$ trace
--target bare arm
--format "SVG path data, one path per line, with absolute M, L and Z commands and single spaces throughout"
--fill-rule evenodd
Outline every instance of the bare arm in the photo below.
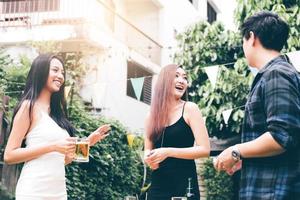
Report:
M 277 143 L 269 132 L 267 132 L 262 135 L 256 139 L 245 143 L 239 144 L 237 146 L 242 156 L 242 157 L 246 158 L 257 157 L 266 157 L 278 155 L 284 152 L 285 150 L 284 148 Z
M 148 156 L 153 148 L 153 144 L 152 143 L 146 135 L 144 138 L 144 155 L 147 156 Z
M 227 170 L 231 168 L 236 162 L 232 157 L 231 154 L 234 149 L 235 148 L 240 151 L 241 156 L 244 158 L 254 158 L 275 156 L 280 154 L 284 152 L 286 150 L 277 143 L 269 132 L 267 132 L 262 135 L 256 139 L 245 143 L 235 145 L 224 150 L 218 157 L 214 164 L 216 169 L 219 170 Z
M 56 143 L 46 144 L 28 148 L 21 148 L 22 142 L 26 134 L 30 127 L 29 108 L 29 102 L 27 101 L 22 104 L 14 119 L 12 129 L 5 149 L 4 156 L 4 161 L 9 164 L 13 164 L 20 163 L 31 160 L 49 152 L 56 151 L 63 153 L 67 153 L 69 150 L 73 149 L 72 143 L 67 141 L 60 141 Z
M 150 152 L 153 148 L 153 144 L 149 137 L 149 123 L 150 117 L 149 113 L 146 117 L 144 125 L 145 129 L 144 140 L 144 155 L 147 156 L 148 156 Z
M 149 114 L 146 118 L 145 123 L 145 127 L 144 144 L 144 160 L 147 165 L 152 169 L 154 170 L 158 168 L 159 166 L 159 164 L 157 163 L 152 163 L 150 159 L 149 160 L 150 153 L 153 148 L 153 144 L 149 137 L 149 132 L 148 134 L 149 128 L 148 130 L 149 120 L 149 116 L 150 118 Z

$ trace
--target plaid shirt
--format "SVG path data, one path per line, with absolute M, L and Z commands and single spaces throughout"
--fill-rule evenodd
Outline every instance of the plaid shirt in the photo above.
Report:
M 300 199 L 300 76 L 293 66 L 288 62 L 288 58 L 284 56 L 279 56 L 268 63 L 256 76 L 253 82 L 251 89 L 245 108 L 245 113 L 242 136 L 242 142 L 252 141 L 266 132 L 270 132 L 273 137 L 286 151 L 278 156 L 259 158 L 249 158 L 243 160 L 243 167 L 241 173 L 240 194 L 239 198 L 242 200 L 293 200 Z

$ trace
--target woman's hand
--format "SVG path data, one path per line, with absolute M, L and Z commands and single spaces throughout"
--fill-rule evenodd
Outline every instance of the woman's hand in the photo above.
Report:
M 155 164 L 151 163 L 149 157 L 151 153 L 151 151 L 150 150 L 146 150 L 144 156 L 144 162 L 153 170 L 155 170 L 159 168 L 159 164 Z
M 65 165 L 68 165 L 69 164 L 74 160 L 75 156 L 75 152 L 73 153 L 69 153 L 65 155 Z
M 167 158 L 169 154 L 168 148 L 156 148 L 158 149 L 154 149 L 149 152 L 145 159 L 145 161 L 150 167 L 153 166 L 154 168 Z
M 149 164 L 147 165 L 151 168 L 149 169 L 155 170 L 159 168 L 159 164 Z
M 75 145 L 76 137 L 68 137 L 68 138 L 56 141 L 54 144 L 54 151 L 58 152 L 65 155 L 75 153 L 75 149 L 76 147 Z
M 109 135 L 108 133 L 111 129 L 109 124 L 107 124 L 100 126 L 100 127 L 88 136 L 88 139 L 91 147 L 92 146 L 96 144 L 96 143 L 102 140 Z

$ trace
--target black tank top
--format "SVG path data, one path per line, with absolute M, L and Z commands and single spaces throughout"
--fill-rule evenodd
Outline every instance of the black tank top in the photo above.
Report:
M 164 131 L 161 136 L 154 144 L 155 148 L 167 147 L 184 148 L 190 147 L 194 146 L 194 136 L 192 131 L 190 127 L 186 122 L 184 119 L 183 115 L 186 102 L 183 104 L 182 114 L 178 121 L 173 124 L 169 126 L 165 127 Z M 194 160 L 181 159 L 175 158 L 167 158 L 161 163 L 160 164 L 160 169 L 167 168 L 182 168 L 191 167 L 195 167 Z

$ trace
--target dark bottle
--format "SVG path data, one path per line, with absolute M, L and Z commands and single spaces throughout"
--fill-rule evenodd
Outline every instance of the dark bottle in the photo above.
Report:
M 192 178 L 188 178 L 188 186 L 186 190 L 186 194 L 187 200 L 191 200 L 194 199 L 194 193 L 192 193 L 192 188 L 193 190 L 192 185 Z

